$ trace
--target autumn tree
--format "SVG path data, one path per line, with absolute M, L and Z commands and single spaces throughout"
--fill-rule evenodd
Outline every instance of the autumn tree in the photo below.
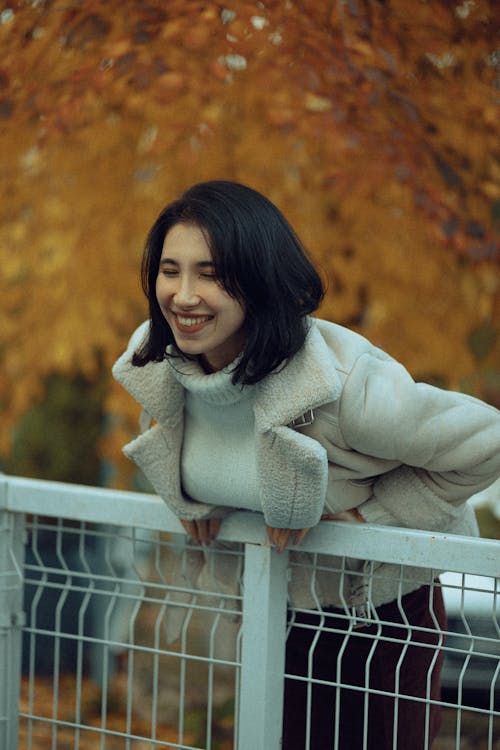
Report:
M 106 414 L 105 437 L 99 443 L 101 454 L 117 462 L 119 447 L 134 429 L 135 410 L 128 398 L 106 378 L 111 365 L 147 309 L 139 285 L 139 261 L 145 234 L 162 206 L 193 182 L 214 177 L 240 180 L 264 192 L 286 213 L 330 281 L 321 315 L 355 328 L 402 360 L 416 377 L 467 390 L 499 402 L 500 372 L 499 309 L 500 161 L 498 131 L 500 88 L 499 6 L 495 1 L 268 0 L 263 2 L 89 0 L 76 4 L 47 0 L 43 2 L 14 2 L 0 14 L 0 132 L 3 145 L 0 237 L 3 273 L 0 396 L 3 405 L 1 451 L 8 456 L 13 428 L 58 377 L 86 385 L 73 396 L 85 405 L 85 388 L 98 383 L 96 415 Z M 46 440 L 58 426 L 47 411 Z M 127 483 L 125 463 L 113 484 Z

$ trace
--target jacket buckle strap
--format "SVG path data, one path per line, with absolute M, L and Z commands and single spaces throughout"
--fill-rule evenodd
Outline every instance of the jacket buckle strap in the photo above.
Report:
M 299 428 L 304 427 L 310 425 L 314 422 L 314 414 L 311 408 L 302 415 L 293 420 L 289 425 L 289 427 L 294 428 Z

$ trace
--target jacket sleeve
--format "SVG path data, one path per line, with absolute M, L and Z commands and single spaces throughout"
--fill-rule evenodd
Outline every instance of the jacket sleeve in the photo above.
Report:
M 345 383 L 340 406 L 340 426 L 345 440 L 354 451 L 379 458 L 400 461 L 401 465 L 374 480 L 372 498 L 361 509 L 367 521 L 391 523 L 408 527 L 437 530 L 446 528 L 463 513 L 463 505 L 470 496 L 492 484 L 500 474 L 500 411 L 470 396 L 420 383 L 415 383 L 405 368 L 394 360 L 378 358 L 370 354 L 364 354 L 357 361 Z

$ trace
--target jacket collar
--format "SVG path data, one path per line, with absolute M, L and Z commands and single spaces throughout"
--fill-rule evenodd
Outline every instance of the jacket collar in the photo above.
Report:
M 311 319 L 308 333 L 303 347 L 285 366 L 271 374 L 257 385 L 258 392 L 255 404 L 255 415 L 257 430 L 264 431 L 276 425 L 286 425 L 310 410 L 337 399 L 341 391 L 341 383 L 337 370 L 338 363 L 336 357 L 326 343 L 318 328 L 316 321 Z
M 341 382 L 337 371 L 338 363 L 334 354 L 325 341 L 315 320 L 311 319 L 304 346 L 286 365 L 272 373 L 256 386 L 255 417 L 257 430 L 263 432 L 277 425 L 286 425 L 309 410 L 338 399 L 341 389 Z M 136 367 L 131 364 L 132 355 L 147 332 L 148 323 L 144 323 L 133 335 L 126 352 L 119 358 L 113 368 L 113 375 L 153 419 L 166 424 L 177 423 L 182 417 L 182 409 L 184 402 L 184 391 L 167 362 L 152 362 L 142 367 Z
M 112 371 L 115 378 L 133 397 L 147 413 L 151 418 L 161 423 L 177 423 L 182 416 L 182 410 L 184 402 L 184 391 L 182 386 L 176 379 L 167 362 L 151 362 L 142 367 L 133 366 L 131 361 L 133 355 L 148 332 L 150 322 L 146 321 L 133 334 L 126 350 L 117 361 L 113 367 Z

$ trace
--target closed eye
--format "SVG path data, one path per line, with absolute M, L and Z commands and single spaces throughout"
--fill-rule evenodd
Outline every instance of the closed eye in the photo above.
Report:
M 198 273 L 199 278 L 206 280 L 213 280 L 217 282 L 218 278 L 215 272 L 213 261 L 201 261 L 195 264 L 195 268 Z M 175 260 L 168 258 L 162 258 L 160 261 L 159 273 L 167 277 L 174 277 L 179 275 L 179 266 Z
M 160 272 L 163 276 L 170 277 L 175 277 L 179 275 L 178 270 L 169 268 L 163 268 Z M 199 276 L 202 279 L 206 280 L 217 281 L 217 275 L 214 273 L 200 273 Z

